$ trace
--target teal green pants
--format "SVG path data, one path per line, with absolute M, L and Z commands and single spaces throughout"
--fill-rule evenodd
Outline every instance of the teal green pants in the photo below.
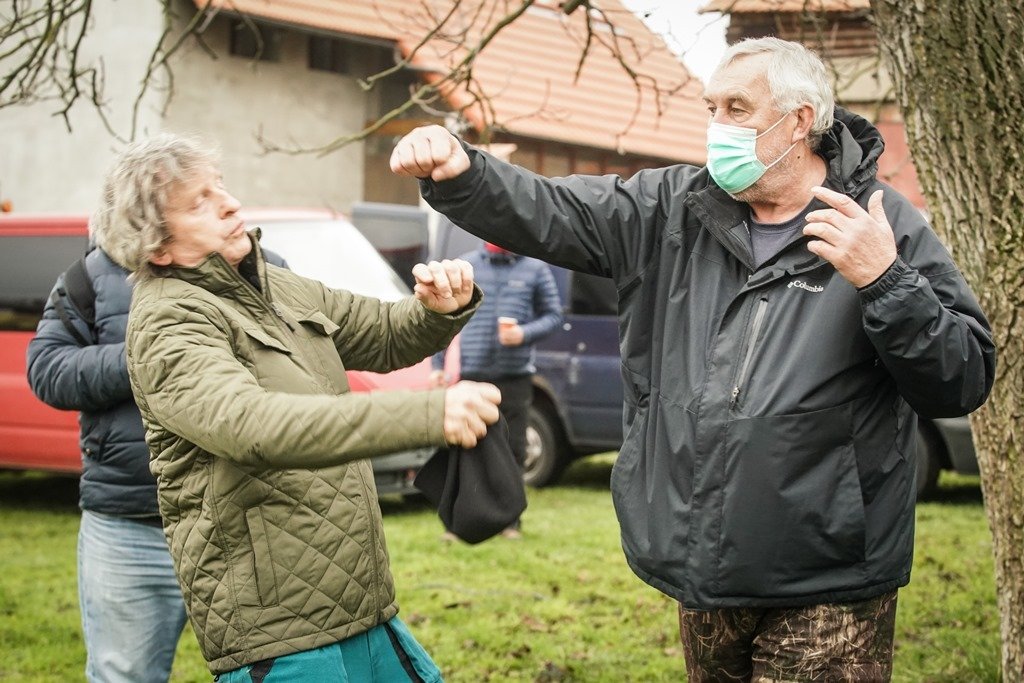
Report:
M 443 680 L 440 671 L 423 648 L 397 616 L 387 622 L 361 634 L 331 645 L 250 664 L 216 677 L 217 683 L 352 683 L 438 683 Z

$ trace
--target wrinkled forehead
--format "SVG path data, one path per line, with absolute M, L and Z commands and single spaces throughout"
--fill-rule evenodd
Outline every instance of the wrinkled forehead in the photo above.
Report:
M 767 55 L 740 55 L 729 63 L 718 68 L 712 75 L 704 91 L 703 99 L 710 104 L 720 104 L 731 101 L 738 101 L 754 106 L 771 102 L 771 93 L 767 77 L 768 59 Z
M 166 186 L 166 204 L 170 209 L 191 202 L 195 196 L 202 193 L 212 184 L 219 183 L 221 179 L 221 173 L 218 167 L 210 162 L 202 162 L 187 168 L 181 168 L 174 176 Z

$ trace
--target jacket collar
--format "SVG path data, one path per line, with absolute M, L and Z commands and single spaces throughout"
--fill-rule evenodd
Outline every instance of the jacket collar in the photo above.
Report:
M 877 161 L 885 147 L 882 137 L 875 127 L 865 119 L 840 107 L 835 107 L 833 127 L 825 134 L 816 153 L 825 160 L 827 168 L 825 186 L 854 197 L 859 196 L 874 180 L 877 173 Z M 715 184 L 705 167 L 698 175 L 694 187 L 702 188 L 689 193 L 683 203 L 697 215 L 702 225 L 748 268 L 754 269 L 747 224 L 749 209 L 747 204 L 736 200 Z M 825 204 L 816 199 L 810 204 L 810 210 L 827 208 Z M 818 257 L 814 257 L 815 262 L 822 260 Z M 796 241 L 806 241 L 805 237 Z
M 159 269 L 159 275 L 167 277 L 174 277 L 207 290 L 216 295 L 243 298 L 262 295 L 269 302 L 270 290 L 266 269 L 266 262 L 259 241 L 261 234 L 260 228 L 255 228 L 248 233 L 252 246 L 251 250 L 235 270 L 218 252 L 212 253 L 200 263 L 193 267 L 170 266 Z M 260 285 L 259 291 L 246 279 L 246 275 L 255 275 Z

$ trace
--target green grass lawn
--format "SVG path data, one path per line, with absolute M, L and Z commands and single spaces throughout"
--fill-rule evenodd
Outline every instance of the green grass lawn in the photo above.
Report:
M 618 531 L 607 488 L 612 456 L 603 454 L 576 463 L 559 487 L 530 491 L 530 506 L 524 517 L 524 538 L 516 542 L 499 538 L 477 546 L 440 543 L 441 526 L 424 503 L 385 500 L 383 508 L 402 617 L 440 665 L 449 682 L 508 681 L 685 681 L 685 673 L 677 638 L 674 602 L 635 579 L 624 563 L 618 541 Z M 941 496 L 919 506 L 914 581 L 900 593 L 894 680 L 904 683 L 998 681 L 998 629 L 989 535 L 976 479 L 943 475 Z M 80 635 L 75 582 L 75 547 L 78 522 L 75 479 L 0 473 L 0 681 L 83 681 L 84 651 Z M 187 630 L 179 648 L 172 681 L 211 681 L 191 633 Z

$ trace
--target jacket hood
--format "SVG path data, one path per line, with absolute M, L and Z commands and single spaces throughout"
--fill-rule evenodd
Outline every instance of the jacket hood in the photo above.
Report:
M 829 168 L 829 177 L 840 185 L 843 192 L 851 196 L 858 196 L 877 176 L 877 162 L 884 149 L 884 142 L 880 133 L 872 124 L 862 117 L 840 107 L 835 107 L 833 127 L 823 137 L 817 153 L 824 158 Z

